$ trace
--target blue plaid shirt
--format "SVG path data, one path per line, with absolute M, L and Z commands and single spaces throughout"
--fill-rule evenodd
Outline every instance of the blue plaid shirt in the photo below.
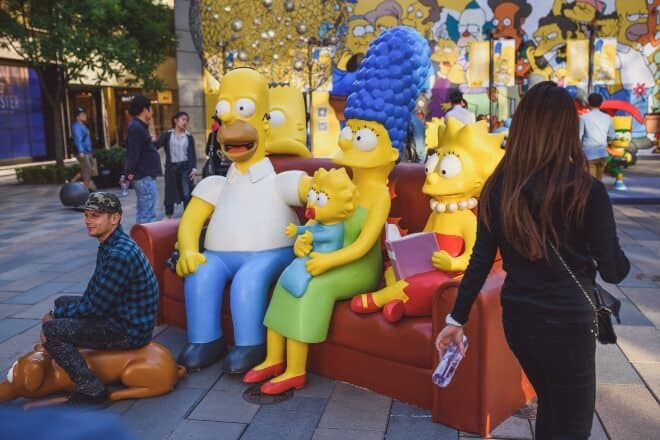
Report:
M 99 247 L 95 271 L 84 294 L 78 302 L 69 303 L 55 309 L 53 313 L 55 318 L 87 318 L 102 317 L 108 319 L 127 333 L 130 342 L 138 346 L 146 345 L 151 339 L 158 302 L 158 287 L 156 278 L 149 262 L 135 242 L 119 226 Z

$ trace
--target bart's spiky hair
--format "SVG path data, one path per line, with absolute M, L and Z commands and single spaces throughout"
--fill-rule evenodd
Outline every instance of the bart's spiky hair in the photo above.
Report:
M 428 78 L 431 67 L 429 46 L 426 40 L 414 29 L 404 26 L 398 26 L 382 32 L 379 36 L 370 43 L 367 52 L 358 69 L 352 92 L 347 99 L 345 113 L 346 119 L 359 119 L 381 123 L 387 131 L 393 147 L 401 152 L 405 144 L 407 129 L 416 101 Z
M 504 137 L 502 133 L 497 134 L 489 133 L 488 129 L 488 125 L 486 121 L 481 121 L 465 125 L 457 119 L 449 117 L 446 125 L 439 125 L 437 136 L 438 142 L 434 152 L 441 154 L 446 151 L 459 151 L 465 154 L 471 154 L 479 159 L 473 161 L 480 175 L 486 178 L 491 174 L 504 155 L 504 151 L 501 147 Z

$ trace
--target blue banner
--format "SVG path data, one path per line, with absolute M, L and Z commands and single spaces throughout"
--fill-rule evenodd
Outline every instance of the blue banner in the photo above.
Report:
M 40 85 L 35 71 L 26 67 L 16 66 L 0 65 L 0 160 L 41 157 L 46 156 L 46 145 L 44 121 Z

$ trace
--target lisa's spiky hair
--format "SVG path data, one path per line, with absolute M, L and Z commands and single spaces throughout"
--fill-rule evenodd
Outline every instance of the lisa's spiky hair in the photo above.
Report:
M 431 120 L 425 123 L 425 146 L 427 150 L 435 149 L 438 145 L 438 132 L 440 128 L 445 126 L 444 118 L 433 117 Z
M 441 154 L 446 151 L 461 151 L 462 153 L 471 155 L 475 158 L 474 163 L 480 175 L 486 178 L 491 174 L 504 155 L 504 151 L 501 147 L 504 137 L 503 133 L 495 134 L 489 133 L 487 121 L 481 121 L 469 124 L 464 124 L 457 119 L 449 117 L 446 124 L 438 126 L 436 153 Z
M 407 129 L 417 98 L 427 82 L 431 68 L 429 43 L 414 29 L 406 26 L 398 26 L 382 32 L 379 36 L 370 43 L 367 52 L 358 69 L 352 92 L 347 99 L 345 111 L 346 119 L 359 119 L 378 122 L 384 126 L 388 133 L 392 146 L 401 152 L 405 144 Z

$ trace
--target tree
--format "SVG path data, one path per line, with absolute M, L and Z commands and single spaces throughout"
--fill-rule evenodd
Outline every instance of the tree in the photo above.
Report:
M 99 83 L 110 78 L 120 78 L 132 85 L 140 84 L 149 90 L 162 87 L 161 81 L 155 76 L 154 71 L 175 48 L 171 11 L 166 5 L 158 4 L 152 0 L 0 0 L 0 46 L 14 50 L 37 73 L 43 94 L 53 111 L 53 126 L 55 130 L 55 150 L 57 163 L 62 165 L 64 157 L 63 132 L 61 114 L 66 84 L 81 80 L 90 72 L 95 73 Z

